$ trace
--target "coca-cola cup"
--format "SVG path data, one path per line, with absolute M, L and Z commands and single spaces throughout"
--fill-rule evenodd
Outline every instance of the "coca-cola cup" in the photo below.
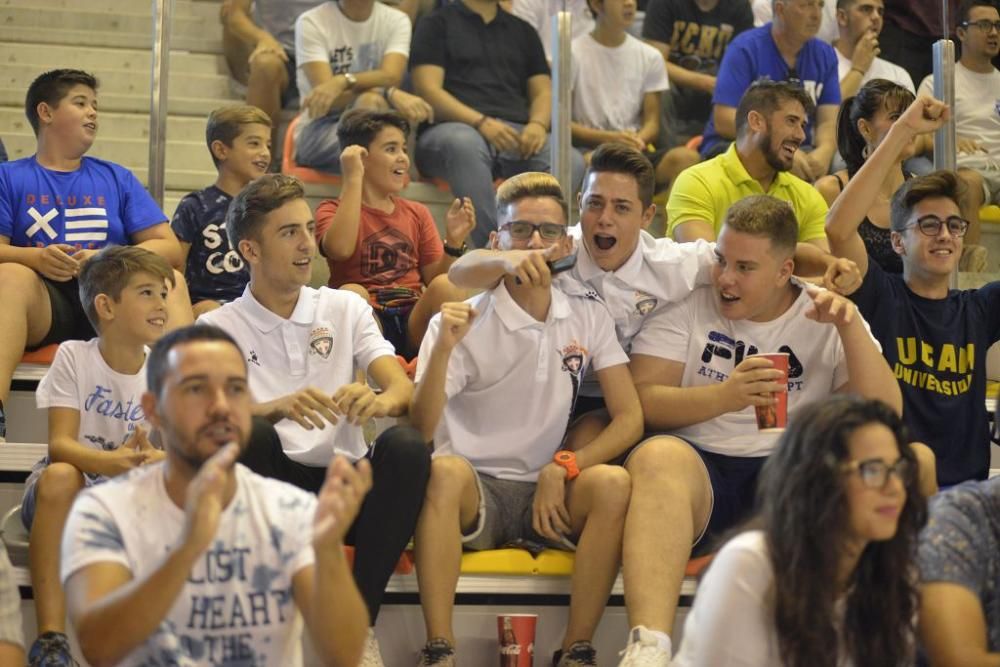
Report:
M 764 353 L 755 355 L 770 360 L 774 368 L 782 372 L 782 377 L 776 381 L 787 386 L 784 391 L 774 393 L 775 403 L 765 406 L 755 406 L 756 418 L 759 432 L 776 432 L 783 431 L 787 425 L 787 401 L 788 397 L 787 388 L 789 365 L 789 355 L 785 353 Z
M 534 643 L 537 620 L 537 614 L 498 614 L 497 621 L 500 667 L 532 667 L 533 663 Z

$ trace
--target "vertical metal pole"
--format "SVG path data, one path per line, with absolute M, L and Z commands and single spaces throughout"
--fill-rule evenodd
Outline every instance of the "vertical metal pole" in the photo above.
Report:
M 165 187 L 165 163 L 167 108 L 168 100 L 167 87 L 172 17 L 174 13 L 175 0 L 152 0 L 153 37 L 152 52 L 149 151 L 149 159 L 147 188 L 155 201 L 162 207 Z
M 949 16 L 949 0 L 942 0 L 942 39 L 935 43 L 932 48 L 933 68 L 933 93 L 936 98 L 948 104 L 952 111 L 952 118 L 934 134 L 934 169 L 956 170 L 956 142 L 954 112 L 955 93 L 954 86 L 955 62 L 955 45 L 949 38 L 950 29 Z
M 553 33 L 552 102 L 551 135 L 550 139 L 552 172 L 559 182 L 568 201 L 573 197 L 573 191 L 570 124 L 571 120 L 571 67 L 572 63 L 571 46 L 571 15 L 565 8 L 553 17 L 552 27 Z M 572 216 L 572 205 L 568 214 Z

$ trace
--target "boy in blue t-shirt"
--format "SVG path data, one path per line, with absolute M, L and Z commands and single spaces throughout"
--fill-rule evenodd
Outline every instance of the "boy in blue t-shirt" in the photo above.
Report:
M 47 410 L 49 439 L 48 456 L 36 464 L 25 485 L 21 514 L 23 523 L 30 532 L 29 558 L 39 634 L 28 655 L 30 665 L 73 664 L 65 631 L 65 600 L 58 573 L 61 538 L 67 515 L 79 490 L 162 458 L 164 453 L 151 445 L 140 399 L 146 387 L 146 347 L 162 336 L 167 320 L 167 284 L 173 281 L 174 272 L 163 258 L 136 246 L 112 246 L 98 252 L 83 265 L 78 279 L 85 313 L 99 336 L 88 341 L 69 341 L 61 345 L 49 370 L 40 382 L 36 394 L 37 407 Z
M 24 351 L 71 339 L 89 339 L 95 334 L 88 323 L 78 295 L 77 275 L 88 260 L 105 245 L 137 245 L 161 256 L 175 267 L 180 265 L 180 248 L 164 214 L 131 172 L 117 164 L 86 156 L 96 137 L 98 122 L 96 78 L 84 71 L 63 69 L 46 72 L 34 80 L 27 91 L 24 111 L 37 137 L 36 155 L 0 164 L 0 302 L 4 310 L 0 323 L 0 441 L 6 433 L 3 403 L 8 397 L 11 377 Z M 186 288 L 177 273 L 178 284 L 169 290 L 168 304 L 171 326 L 181 326 L 193 321 Z
M 196 317 L 241 296 L 249 279 L 249 272 L 238 252 L 230 246 L 225 227 L 225 216 L 232 198 L 249 182 L 265 174 L 270 163 L 271 120 L 263 110 L 248 104 L 217 108 L 209 117 L 206 132 L 206 142 L 218 172 L 218 178 L 213 185 L 188 195 L 180 202 L 170 225 L 179 240 L 185 265 L 184 273 Z

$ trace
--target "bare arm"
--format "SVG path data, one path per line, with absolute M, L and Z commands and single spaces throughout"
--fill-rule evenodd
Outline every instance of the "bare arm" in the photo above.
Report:
M 670 61 L 669 57 L 671 49 L 670 44 L 650 39 L 644 40 L 659 51 L 664 59 L 668 76 L 671 84 L 704 92 L 710 94 L 714 92 L 716 77 L 684 68 Z
M 654 144 L 659 135 L 660 109 L 660 92 L 649 92 L 644 95 L 642 106 L 642 124 L 637 133 L 646 144 Z
M 643 415 L 641 403 L 628 366 L 623 364 L 609 367 L 596 372 L 611 420 L 596 437 L 576 452 L 578 467 L 582 469 L 612 460 L 624 452 L 643 435 Z
M 166 259 L 175 270 L 183 271 L 184 266 L 180 246 L 177 238 L 168 223 L 164 221 L 135 233 L 131 237 L 131 241 L 136 245 L 152 252 Z
M 822 312 L 825 308 L 819 299 L 827 299 L 831 301 L 829 308 L 831 320 L 822 317 L 816 321 L 833 321 L 837 328 L 843 345 L 849 380 L 845 385 L 837 389 L 837 393 L 855 393 L 869 399 L 877 399 L 887 404 L 898 414 L 902 414 L 902 396 L 899 384 L 886 360 L 863 324 L 863 319 L 852 302 L 827 290 L 814 297 L 815 306 Z M 839 309 L 843 314 L 836 313 Z
M 267 39 L 274 40 L 273 36 L 268 32 L 255 24 L 251 16 L 251 10 L 252 0 L 225 0 L 221 9 L 220 17 L 223 24 L 230 32 L 244 43 L 251 46 L 255 46 L 261 41 Z
M 361 214 L 364 173 L 363 158 L 367 153 L 367 149 L 358 145 L 353 145 L 343 149 L 341 157 L 342 184 L 339 203 L 330 223 L 323 235 L 320 246 L 323 255 L 333 262 L 344 262 L 352 256 L 357 248 Z
M 146 452 L 131 445 L 127 447 L 124 445 L 110 452 L 85 446 L 78 441 L 80 414 L 78 410 L 61 407 L 48 408 L 49 445 L 48 450 L 50 461 L 68 463 L 81 472 L 111 477 L 116 476 L 143 464 L 147 457 Z
M 449 302 L 442 305 L 441 310 L 438 337 L 434 340 L 426 366 L 423 370 L 420 381 L 413 393 L 410 409 L 410 417 L 412 425 L 419 430 L 427 442 L 431 442 L 447 401 L 446 386 L 448 365 L 454 349 L 468 332 L 477 313 L 468 302 Z
M 450 93 L 444 89 L 445 68 L 434 65 L 419 65 L 412 68 L 412 79 L 415 92 L 430 104 L 434 111 L 434 117 L 439 122 L 453 121 L 473 125 L 482 118 L 483 114 L 461 102 Z
M 403 370 L 394 356 L 385 355 L 377 358 L 369 364 L 367 372 L 382 390 L 377 399 L 381 406 L 377 416 L 389 416 L 396 417 L 406 414 L 414 391 L 414 386 Z
M 988 648 L 986 619 L 979 599 L 972 591 L 958 584 L 937 582 L 922 584 L 919 632 L 932 664 L 938 667 L 1000 667 L 1000 653 L 990 652 Z
M 820 105 L 816 111 L 816 122 L 813 134 L 813 141 L 814 149 L 806 155 L 813 164 L 815 177 L 817 178 L 828 173 L 833 155 L 836 151 L 836 121 L 838 110 L 838 105 Z
M 707 221 L 694 220 L 690 220 L 679 225 L 674 229 L 673 234 L 674 240 L 678 242 L 690 242 L 702 239 L 711 242 L 715 242 L 717 237 L 713 225 Z
M 720 104 L 714 104 L 712 113 L 716 132 L 720 137 L 730 140 L 734 140 L 736 136 L 736 108 Z
M 513 250 L 505 251 L 480 249 L 469 253 L 458 259 L 451 265 L 448 275 L 451 282 L 460 287 L 471 289 L 488 289 L 494 287 L 507 275 L 515 276 L 523 282 L 539 286 L 550 276 L 546 261 L 559 251 L 556 245 L 544 250 Z
M 551 117 L 551 78 L 546 74 L 538 74 L 529 78 L 527 82 L 527 88 L 529 103 L 529 118 L 528 122 L 538 124 L 547 131 Z

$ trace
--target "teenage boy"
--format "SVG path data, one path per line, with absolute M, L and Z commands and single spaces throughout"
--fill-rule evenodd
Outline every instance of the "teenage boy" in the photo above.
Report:
M 621 144 L 605 144 L 594 150 L 580 197 L 580 244 L 576 268 L 556 280 L 561 290 L 574 294 L 593 294 L 600 297 L 610 310 L 619 342 L 629 352 L 633 339 L 652 315 L 687 296 L 696 286 L 709 284 L 716 260 L 712 245 L 703 241 L 679 244 L 669 239 L 655 239 L 645 231 L 656 213 L 652 200 L 656 178 L 651 164 L 639 151 Z M 646 446 L 633 452 L 624 463 L 632 482 L 631 498 L 625 525 L 623 553 L 623 576 L 630 625 L 662 632 L 665 639 L 671 627 L 673 607 L 664 605 L 669 588 L 658 584 L 658 559 L 649 556 L 667 547 L 671 529 L 649 530 L 650 525 L 660 525 L 660 517 L 666 509 L 660 493 L 666 470 L 659 462 L 658 448 Z M 540 250 L 521 251 L 502 258 L 492 251 L 481 250 L 470 253 L 454 264 L 448 275 L 457 285 L 474 289 L 493 288 L 497 281 L 496 267 L 527 282 L 542 273 L 546 258 Z M 603 406 L 599 388 L 592 382 L 583 381 L 577 414 Z M 607 419 L 577 421 L 570 435 L 570 445 L 587 440 Z M 842 264 L 833 263 L 823 282 L 848 290 L 854 287 Z
M 271 122 L 267 114 L 259 108 L 242 105 L 219 108 L 209 115 L 205 139 L 219 175 L 216 182 L 203 190 L 190 193 L 180 201 L 170 225 L 179 240 L 185 267 L 184 271 L 195 316 L 214 309 L 240 296 L 249 280 L 249 274 L 241 257 L 229 244 L 225 229 L 225 214 L 232 199 L 248 183 L 266 173 L 271 160 L 270 149 Z
M 365 607 L 351 576 L 342 543 L 372 480 L 369 466 L 364 462 L 355 469 L 339 456 L 330 467 L 317 497 L 290 485 L 256 475 L 235 462 L 247 445 L 251 429 L 251 402 L 245 357 L 233 339 L 215 327 L 191 326 L 163 336 L 150 352 L 141 410 L 164 437 L 166 460 L 83 492 L 74 505 L 63 537 L 61 574 L 66 590 L 70 616 L 84 656 L 91 664 L 249 664 L 273 667 L 300 664 L 300 612 L 322 662 L 339 667 L 357 667 L 365 637 Z
M 95 254 L 82 268 L 79 280 L 84 311 L 99 336 L 88 341 L 68 341 L 60 346 L 51 366 L 36 389 L 37 406 L 48 411 L 49 454 L 36 465 L 26 483 L 21 512 L 22 521 L 30 533 L 29 559 L 35 603 L 38 637 L 29 651 L 29 663 L 39 665 L 72 663 L 65 628 L 65 598 L 59 579 L 59 550 L 63 526 L 75 498 L 81 490 L 145 464 L 162 459 L 162 452 L 151 445 L 140 399 L 145 387 L 146 347 L 162 335 L 166 322 L 166 283 L 173 281 L 173 271 L 164 259 L 146 250 L 132 246 L 110 246 Z
M 426 206 L 397 196 L 407 184 L 410 161 L 406 149 L 410 125 L 398 112 L 355 109 L 344 114 L 337 130 L 342 151 L 341 162 L 343 176 L 340 197 L 322 202 L 316 212 L 316 242 L 330 269 L 329 287 L 353 290 L 371 303 L 385 336 L 394 346 L 397 353 L 409 359 L 415 356 L 431 316 L 437 312 L 443 302 L 465 299 L 465 291 L 456 289 L 447 279 L 447 268 L 466 250 L 466 239 L 475 225 L 475 213 L 469 198 L 455 199 L 446 215 L 446 233 L 443 245 L 435 222 Z
M 77 278 L 83 265 L 98 250 L 108 244 L 134 244 L 160 255 L 176 269 L 181 266 L 179 245 L 163 213 L 131 172 L 117 164 L 85 156 L 97 137 L 97 79 L 83 71 L 62 69 L 46 72 L 33 81 L 26 94 L 25 113 L 37 137 L 37 154 L 0 165 L 0 300 L 5 314 L 0 320 L 0 440 L 6 435 L 3 403 L 8 397 L 11 377 L 25 350 L 71 339 L 87 340 L 95 335 L 79 299 Z M 191 322 L 191 308 L 183 278 L 177 273 L 177 286 L 169 290 L 168 308 L 170 327 Z
M 552 284 L 548 267 L 523 282 L 498 266 L 496 287 L 466 302 L 446 304 L 432 322 L 421 348 L 411 418 L 435 451 L 427 499 L 415 533 L 417 571 L 428 641 L 421 653 L 420 665 L 449 666 L 456 664 L 452 612 L 462 547 L 487 550 L 517 539 L 528 539 L 576 550 L 568 627 L 554 665 L 569 667 L 598 664 L 591 641 L 618 571 L 629 484 L 625 469 L 604 464 L 622 454 L 641 434 L 641 412 L 624 353 L 616 339 L 610 317 L 599 300 L 567 296 Z M 566 206 L 559 184 L 550 174 L 527 172 L 506 181 L 497 192 L 498 229 L 490 237 L 495 256 L 516 258 L 527 250 L 546 250 L 551 259 L 567 254 L 571 248 L 566 229 Z M 611 422 L 575 453 L 561 449 L 583 374 L 592 366 L 605 395 Z M 486 433 L 481 423 L 499 408 L 515 418 L 496 420 Z
M 946 105 L 930 97 L 920 96 L 898 119 L 831 208 L 826 229 L 833 253 L 855 261 L 863 277 L 862 287 L 850 296 L 869 323 L 902 389 L 905 408 L 903 414 L 911 435 L 929 446 L 936 455 L 940 484 L 951 485 L 970 479 L 986 479 L 989 470 L 990 452 L 989 416 L 984 405 L 986 394 L 986 350 L 1000 338 L 1000 282 L 992 282 L 977 290 L 951 290 L 948 285 L 961 256 L 968 223 L 960 215 L 961 182 L 953 172 L 940 171 L 908 180 L 894 195 L 889 208 L 892 248 L 902 257 L 903 274 L 888 274 L 868 256 L 857 228 L 879 196 L 879 186 L 901 152 L 917 135 L 938 129 L 951 113 Z
M 276 424 L 281 447 L 250 447 L 242 461 L 255 472 L 286 481 L 309 491 L 318 492 L 334 455 L 340 455 L 355 463 L 366 457 L 372 465 L 374 485 L 346 539 L 357 548 L 353 572 L 368 608 L 370 624 L 374 626 L 386 585 L 399 557 L 411 537 L 424 496 L 431 458 L 419 433 L 408 426 L 394 426 L 383 433 L 368 448 L 362 434 L 362 425 L 374 418 L 402 416 L 406 411 L 414 388 L 395 357 L 392 346 L 381 336 L 369 305 L 352 291 L 309 288 L 312 258 L 316 253 L 315 224 L 300 181 L 286 175 L 266 175 L 250 183 L 232 202 L 226 221 L 231 244 L 249 265 L 250 281 L 242 297 L 200 317 L 199 322 L 214 324 L 229 332 L 238 342 L 249 365 L 250 390 L 258 403 L 253 410 Z M 365 664 L 381 665 L 373 632 L 369 632 Z M 355 381 L 355 369 L 363 369 L 381 390 L 377 395 L 367 383 Z
M 303 13 L 296 21 L 295 34 L 298 86 L 302 94 L 303 114 L 299 121 L 295 159 L 300 165 L 340 173 L 339 156 L 342 147 L 338 142 L 337 126 L 341 115 L 347 108 L 356 107 L 383 110 L 394 107 L 415 124 L 432 118 L 433 112 L 424 100 L 400 89 L 409 56 L 412 25 L 405 12 L 375 0 L 341 0 L 325 2 Z
M 776 393 L 786 393 L 790 419 L 801 406 L 836 392 L 851 392 L 884 401 L 899 412 L 903 401 L 893 376 L 863 320 L 847 298 L 791 279 L 798 226 L 790 205 L 765 194 L 743 199 L 731 207 L 715 250 L 717 258 L 712 285 L 703 287 L 650 319 L 633 342 L 631 362 L 648 430 L 672 433 L 640 444 L 640 449 L 656 447 L 666 471 L 660 493 L 664 508 L 658 524 L 669 534 L 661 551 L 656 551 L 656 578 L 643 584 L 668 591 L 660 600 L 672 617 L 692 545 L 707 545 L 751 512 L 758 473 L 779 434 L 758 432 L 753 406 L 774 406 Z M 638 632 L 622 665 L 667 665 L 671 643 L 659 643 Z M 771 362 L 753 354 L 780 351 L 790 355 L 787 382 Z M 657 655 L 659 660 L 642 662 L 648 655 Z
M 593 0 L 590 6 L 597 19 L 593 31 L 572 40 L 572 56 L 573 120 L 571 128 L 574 145 L 583 149 L 585 161 L 594 148 L 602 143 L 618 141 L 646 153 L 660 137 L 660 97 L 670 87 L 662 58 L 656 49 L 627 33 L 636 12 L 636 0 Z M 655 166 L 657 186 L 666 189 L 683 169 L 698 162 L 701 158 L 696 151 L 680 146 L 667 150 L 653 150 L 647 154 Z

